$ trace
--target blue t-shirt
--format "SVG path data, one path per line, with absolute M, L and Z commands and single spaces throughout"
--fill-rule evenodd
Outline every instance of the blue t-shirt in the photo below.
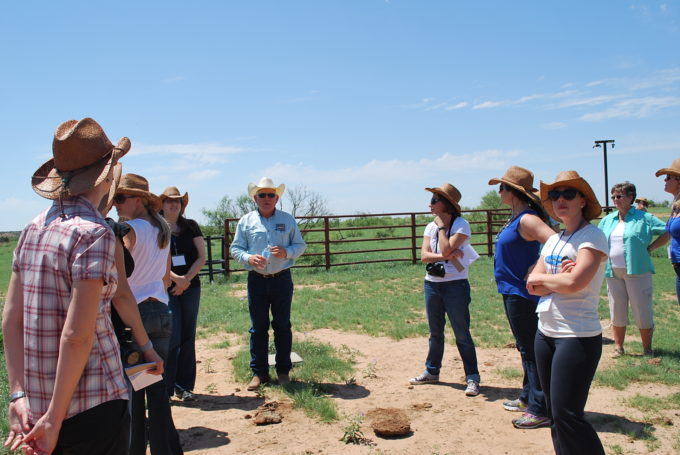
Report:
M 667 232 L 671 235 L 671 248 L 670 252 L 671 262 L 674 264 L 680 263 L 680 217 L 671 217 L 668 221 L 666 227 Z
M 494 262 L 494 274 L 497 284 L 497 289 L 500 294 L 520 296 L 537 303 L 540 297 L 528 293 L 525 280 L 528 270 L 539 259 L 540 245 L 539 241 L 527 241 L 521 237 L 518 229 L 521 218 L 526 214 L 538 215 L 534 210 L 526 210 L 521 213 L 506 227 L 498 234 Z

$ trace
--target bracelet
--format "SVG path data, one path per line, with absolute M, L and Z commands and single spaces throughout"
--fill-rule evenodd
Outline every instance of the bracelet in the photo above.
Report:
M 24 398 L 26 395 L 25 391 L 17 391 L 19 392 L 15 392 L 10 395 L 10 403 L 15 401 L 21 398 Z
M 145 353 L 150 350 L 153 349 L 153 345 L 150 339 L 147 343 L 142 346 L 140 346 L 140 351 L 141 349 L 142 353 Z

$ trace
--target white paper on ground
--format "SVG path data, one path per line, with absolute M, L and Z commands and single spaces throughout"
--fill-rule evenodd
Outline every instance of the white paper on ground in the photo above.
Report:
M 162 380 L 162 375 L 156 375 L 149 373 L 149 370 L 155 368 L 156 364 L 154 361 L 133 366 L 125 369 L 126 374 L 127 374 L 134 390 L 138 391 L 150 385 Z
M 302 363 L 303 359 L 295 352 L 291 352 L 290 359 L 291 357 L 291 362 L 294 364 Z M 276 365 L 275 356 L 275 354 L 269 354 L 268 357 L 268 362 L 270 367 Z

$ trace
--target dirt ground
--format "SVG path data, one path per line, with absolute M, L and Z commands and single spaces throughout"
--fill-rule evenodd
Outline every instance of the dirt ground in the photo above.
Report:
M 244 383 L 234 383 L 230 359 L 238 351 L 237 339 L 227 350 L 211 347 L 225 337 L 197 340 L 198 359 L 197 401 L 189 403 L 174 401 L 172 411 L 186 453 L 197 454 L 485 454 L 553 454 L 549 429 L 517 430 L 509 422 L 520 414 L 506 411 L 500 406 L 503 400 L 517 398 L 520 380 L 509 380 L 499 375 L 498 370 L 504 368 L 521 369 L 518 352 L 513 348 L 497 349 L 477 349 L 482 384 L 481 395 L 467 398 L 464 394 L 462 364 L 454 345 L 447 344 L 440 384 L 409 386 L 408 379 L 422 372 L 427 343 L 426 336 L 398 341 L 324 329 L 293 336 L 298 341 L 312 339 L 329 343 L 339 348 L 344 345 L 357 351 L 356 385 L 334 384 L 332 398 L 342 415 L 366 414 L 373 408 L 399 408 L 410 418 L 411 432 L 405 436 L 389 438 L 375 436 L 366 419 L 361 428 L 371 445 L 346 444 L 340 441 L 348 422 L 345 418 L 330 424 L 321 423 L 293 408 L 284 396 L 271 395 L 264 398 L 246 390 Z M 641 430 L 650 417 L 622 403 L 624 399 L 638 393 L 653 397 L 661 397 L 678 392 L 680 388 L 654 384 L 634 385 L 623 391 L 600 387 L 592 387 L 586 411 L 589 417 L 601 420 L 613 415 L 619 419 L 615 422 L 596 426 L 607 453 L 643 454 L 651 452 L 645 441 L 627 436 Z M 667 412 L 653 423 L 653 434 L 658 440 L 653 454 L 675 454 L 674 440 L 680 429 L 680 409 Z M 253 424 L 253 412 L 266 401 L 277 400 L 281 403 L 278 410 L 283 416 L 281 423 L 262 426 Z M 611 361 L 612 344 L 605 346 L 600 367 Z M 611 446 L 619 446 L 623 451 L 613 451 Z

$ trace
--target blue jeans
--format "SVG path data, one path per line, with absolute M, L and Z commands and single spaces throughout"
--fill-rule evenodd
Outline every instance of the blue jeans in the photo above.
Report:
M 290 318 L 293 293 L 293 283 L 290 271 L 286 270 L 274 278 L 266 278 L 253 271 L 248 274 L 248 293 L 249 311 L 251 320 L 250 337 L 250 349 L 251 359 L 250 366 L 253 374 L 265 378 L 269 378 L 268 350 L 270 321 L 269 316 L 270 309 L 272 316 L 271 325 L 274 332 L 274 341 L 276 352 L 275 360 L 277 373 L 288 373 L 292 366 L 290 358 L 292 347 L 292 334 Z
M 168 358 L 164 374 L 168 395 L 172 396 L 175 390 L 181 390 L 194 391 L 196 376 L 196 365 L 195 338 L 200 299 L 200 287 L 187 288 L 180 296 L 170 295 L 169 307 L 172 314 L 172 334 L 170 340 Z
M 480 381 L 480 377 L 477 364 L 476 349 L 470 331 L 470 320 L 469 305 L 471 301 L 470 294 L 470 286 L 467 279 L 442 282 L 432 282 L 425 279 L 424 286 L 425 306 L 430 333 L 429 340 L 429 346 L 426 364 L 427 371 L 432 374 L 438 375 L 441 368 L 445 342 L 445 327 L 447 314 L 454 333 L 457 347 L 463 362 L 466 380 Z
M 551 434 L 556 455 L 604 455 L 604 449 L 594 428 L 584 417 L 584 410 L 592 380 L 598 365 L 602 350 L 602 336 L 579 338 L 551 338 L 537 331 L 535 342 L 536 359 L 540 381 L 545 394 L 548 416 L 552 419 Z
M 528 405 L 527 411 L 536 416 L 545 417 L 547 413 L 544 394 L 541 387 L 538 375 L 534 351 L 534 344 L 537 330 L 538 318 L 536 312 L 537 303 L 518 295 L 511 295 L 503 294 L 504 307 L 513 334 L 516 342 L 516 347 L 521 356 L 524 375 L 522 392 L 520 394 L 519 399 Z
M 132 394 L 132 410 L 131 414 L 132 428 L 130 455 L 146 455 L 147 440 L 153 455 L 174 455 L 183 454 L 179 440 L 179 436 L 175 428 L 166 391 L 165 382 L 162 380 Z M 172 329 L 172 316 L 167 305 L 161 302 L 147 300 L 138 305 L 143 325 L 157 352 L 165 361 L 167 359 L 169 342 Z M 148 411 L 148 420 L 145 414 L 145 398 Z

